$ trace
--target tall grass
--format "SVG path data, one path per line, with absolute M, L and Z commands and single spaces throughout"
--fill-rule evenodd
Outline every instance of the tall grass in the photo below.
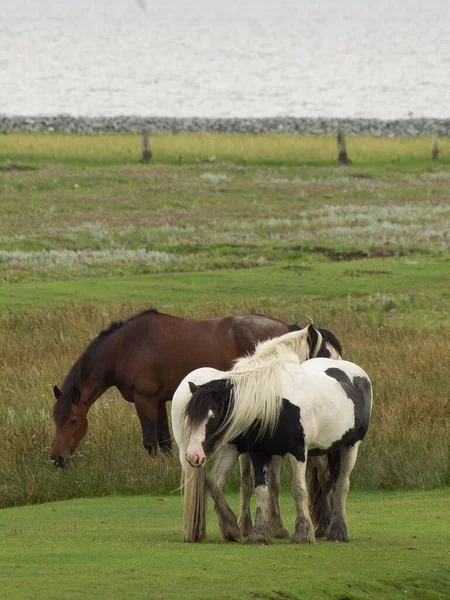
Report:
M 51 411 L 53 403 L 52 386 L 61 382 L 67 371 L 91 339 L 112 320 L 126 317 L 144 307 L 135 305 L 107 305 L 70 307 L 0 315 L 0 485 L 0 507 L 82 496 L 99 496 L 118 493 L 132 494 L 149 492 L 166 494 L 178 489 L 180 472 L 177 456 L 149 459 L 142 447 L 140 429 L 133 406 L 122 400 L 117 393 L 110 391 L 95 403 L 89 414 L 90 431 L 76 451 L 69 470 L 56 470 L 49 460 L 49 448 L 54 432 Z M 450 483 L 450 402 L 447 394 L 449 342 L 443 331 L 387 327 L 368 316 L 349 311 L 327 312 L 325 308 L 320 315 L 322 324 L 332 328 L 343 342 L 346 358 L 357 361 L 371 375 L 375 392 L 373 417 L 367 440 L 363 443 L 353 479 L 353 486 L 385 488 L 416 488 L 441 486 Z M 248 312 L 255 309 L 292 321 L 296 318 L 292 307 L 233 305 L 223 307 L 209 303 L 207 310 L 188 310 L 178 313 L 189 318 Z M 314 303 L 301 308 L 314 317 Z
M 150 136 L 154 161 L 170 163 L 207 161 L 214 162 L 229 162 L 250 164 L 322 164 L 327 165 L 336 164 L 337 156 L 336 140 L 333 135 L 326 136 L 283 134 L 221 134 L 205 133 L 187 134 L 158 134 Z M 93 164 L 134 163 L 140 159 L 140 136 L 135 134 L 84 135 L 80 134 L 36 134 L 14 133 L 0 138 L 0 161 L 7 167 L 7 161 L 25 161 L 31 163 L 38 161 L 50 161 L 58 163 Z M 431 161 L 431 144 L 429 139 L 423 137 L 409 138 L 378 138 L 366 136 L 348 136 L 347 141 L 348 154 L 355 163 L 393 164 L 421 161 Z M 439 142 L 442 163 L 448 161 L 445 157 L 450 155 L 450 139 L 442 138 Z

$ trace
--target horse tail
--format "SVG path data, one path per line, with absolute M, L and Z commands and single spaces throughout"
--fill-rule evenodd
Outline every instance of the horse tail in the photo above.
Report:
M 183 469 L 184 475 L 184 540 L 187 542 L 203 542 L 206 538 L 206 482 L 205 467 L 194 468 L 187 467 Z

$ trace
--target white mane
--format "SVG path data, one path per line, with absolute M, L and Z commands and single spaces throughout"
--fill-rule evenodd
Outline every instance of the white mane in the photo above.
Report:
M 234 391 L 234 404 L 223 426 L 224 434 L 221 443 L 226 443 L 249 429 L 254 422 L 258 420 L 259 435 L 263 435 L 267 431 L 273 432 L 278 422 L 282 401 L 283 375 L 288 371 L 288 365 L 294 363 L 299 364 L 307 360 L 311 355 L 316 356 L 321 346 L 323 339 L 320 333 L 316 330 L 318 340 L 313 350 L 309 345 L 309 326 L 304 329 L 286 334 L 280 337 L 261 342 L 257 346 L 253 354 L 237 360 L 232 370 L 225 375 L 232 382 Z

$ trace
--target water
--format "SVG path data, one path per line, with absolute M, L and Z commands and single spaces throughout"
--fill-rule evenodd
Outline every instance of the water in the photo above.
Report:
M 366 7 L 358 0 L 0 0 L 0 113 L 29 115 L 66 113 L 85 116 L 106 115 L 233 117 L 300 116 L 391 118 L 422 117 L 448 118 L 450 114 L 450 3 L 446 0 L 379 0 Z

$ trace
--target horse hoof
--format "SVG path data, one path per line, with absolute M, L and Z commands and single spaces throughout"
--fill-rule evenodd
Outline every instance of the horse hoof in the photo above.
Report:
M 241 531 L 237 525 L 235 526 L 227 528 L 223 528 L 221 532 L 222 538 L 224 541 L 231 542 L 242 542 L 244 538 Z
M 250 532 L 250 533 L 247 540 L 247 543 L 253 545 L 268 545 L 272 544 L 272 542 L 270 538 L 265 532 L 259 531 L 254 531 L 254 530 Z
M 243 542 L 244 538 L 241 532 L 239 530 L 239 533 L 233 534 L 228 533 L 226 536 L 223 536 L 223 540 L 229 542 L 233 542 L 238 543 Z
M 290 535 L 289 531 L 283 526 L 274 530 L 273 537 L 277 539 L 287 539 L 291 536 Z
M 316 541 L 315 537 L 313 532 L 309 533 L 299 533 L 295 532 L 292 537 L 291 539 L 291 543 L 296 544 L 314 544 Z
M 347 527 L 345 522 L 338 522 L 331 524 L 327 533 L 326 538 L 328 541 L 349 542 Z

